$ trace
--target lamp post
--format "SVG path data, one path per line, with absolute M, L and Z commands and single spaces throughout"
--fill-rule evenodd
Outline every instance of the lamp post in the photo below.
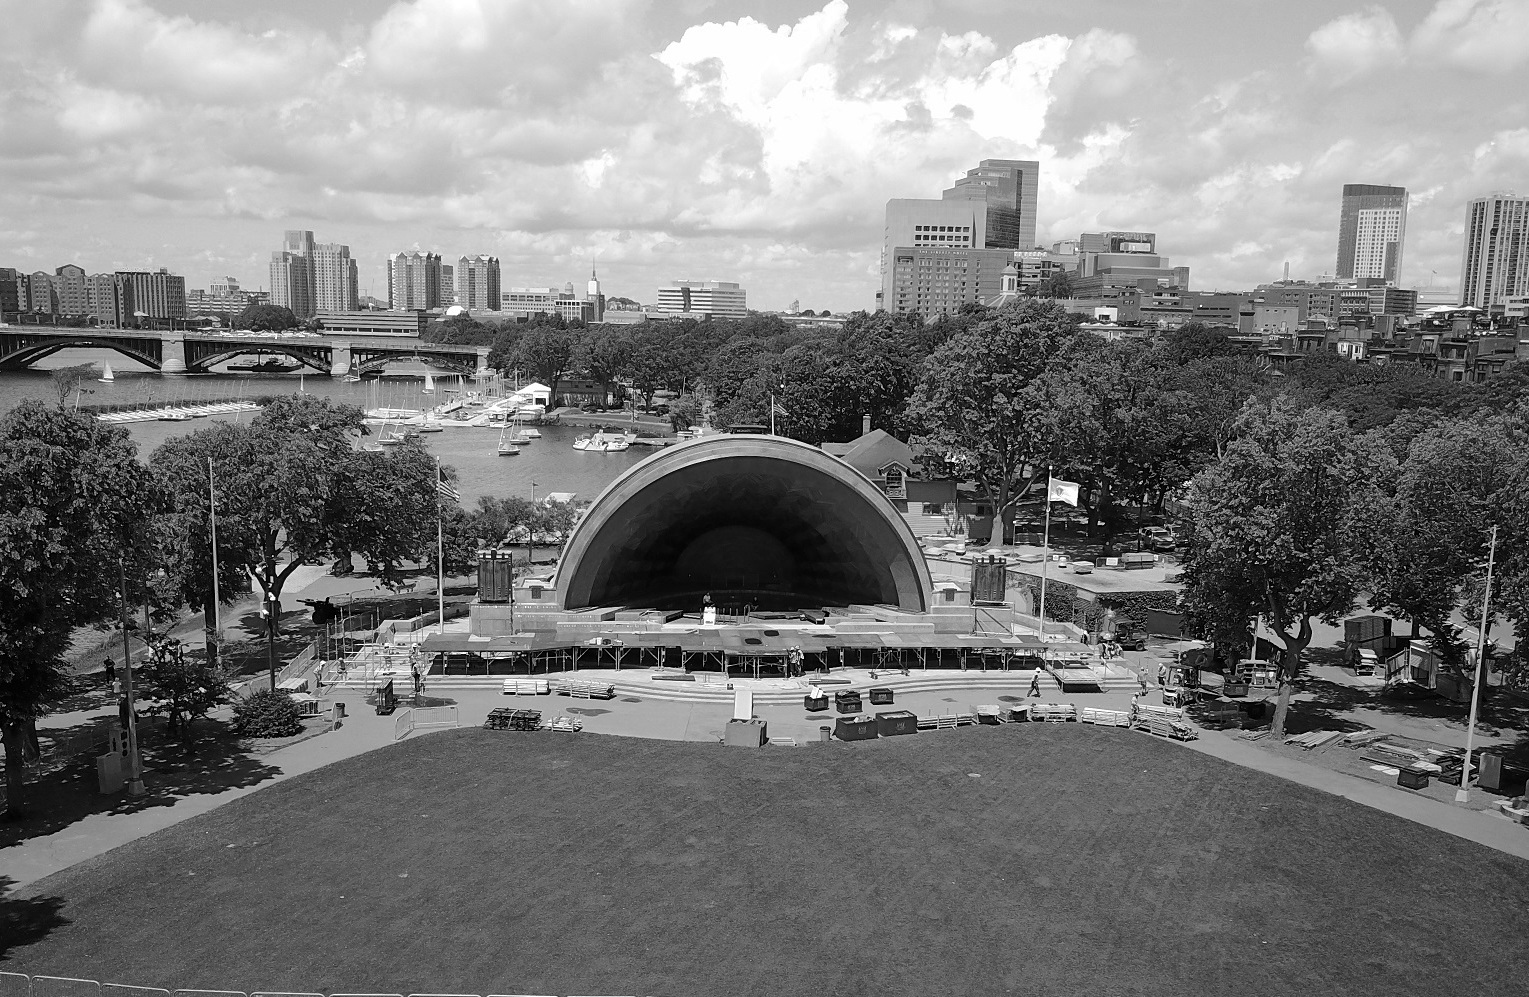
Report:
M 268 669 L 271 691 L 276 692 L 277 655 L 274 643 L 277 627 L 277 621 L 279 613 L 279 601 L 275 595 L 269 592 L 265 596 L 266 616 L 266 626 Z
M 1492 527 L 1482 613 L 1482 619 L 1476 647 L 1471 701 L 1464 757 L 1459 788 L 1455 795 L 1456 802 L 1465 803 L 1469 797 L 1469 782 L 1471 775 L 1471 753 L 1477 716 L 1483 670 L 1485 640 L 1490 618 L 1489 610 L 1493 569 L 1495 561 L 1495 547 L 1497 535 L 1497 525 Z
M 127 599 L 124 561 L 119 553 L 120 619 L 123 638 L 124 659 L 123 668 L 123 693 L 126 705 L 125 718 L 125 733 L 128 742 L 129 768 L 127 789 L 129 796 L 142 796 L 145 792 L 142 777 L 141 759 L 136 731 L 136 722 L 132 676 L 131 648 L 129 638 L 130 624 Z
M 534 542 L 535 510 L 536 506 L 535 491 L 538 483 L 533 480 L 530 484 L 531 488 L 530 502 L 532 507 L 531 516 L 527 524 L 527 540 L 528 566 L 534 559 L 533 546 Z

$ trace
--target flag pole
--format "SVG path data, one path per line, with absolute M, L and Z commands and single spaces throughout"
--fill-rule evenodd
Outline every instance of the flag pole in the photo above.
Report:
M 443 499 L 442 488 L 443 482 L 439 456 L 437 459 L 437 531 L 438 553 L 438 618 L 439 632 L 444 635 L 444 572 L 442 512 L 441 508 Z
M 770 432 L 772 436 L 776 434 L 775 395 L 771 391 L 770 398 Z
M 1478 634 L 1471 700 L 1463 765 L 1460 784 L 1455 796 L 1456 802 L 1467 802 L 1469 795 L 1469 783 L 1471 775 L 1471 754 L 1483 673 L 1485 640 L 1489 622 L 1489 609 L 1493 569 L 1495 560 L 1495 547 L 1498 527 L 1494 524 L 1492 528 L 1482 614 L 1481 628 Z
M 1040 627 L 1041 639 L 1045 639 L 1045 599 L 1048 579 L 1049 559 L 1049 526 L 1051 503 L 1051 491 L 1052 467 L 1048 465 L 1043 543 L 1042 574 L 1040 592 L 1040 603 L 1037 614 Z
M 216 528 L 216 506 L 212 458 L 208 457 L 209 481 L 210 523 L 210 537 L 212 572 L 212 604 L 210 608 L 214 655 L 216 656 L 220 650 L 221 636 L 219 625 L 219 604 L 220 600 L 218 570 L 218 558 Z M 218 661 L 214 660 L 211 664 L 216 665 Z

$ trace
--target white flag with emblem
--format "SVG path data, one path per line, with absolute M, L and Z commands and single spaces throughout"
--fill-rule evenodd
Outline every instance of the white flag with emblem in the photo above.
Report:
M 1079 484 L 1059 479 L 1049 478 L 1048 497 L 1049 501 L 1059 501 L 1077 506 L 1079 502 Z

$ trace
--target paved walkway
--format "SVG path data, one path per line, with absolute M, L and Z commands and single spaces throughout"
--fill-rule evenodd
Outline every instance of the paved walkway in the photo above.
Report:
M 142 811 L 92 814 L 59 831 L 0 850 L 0 867 L 16 887 L 33 883 L 47 875 L 279 781 L 393 743 L 398 715 L 378 718 L 359 691 L 341 691 L 335 698 L 346 701 L 348 717 L 338 730 L 314 736 L 259 758 L 278 772 L 258 785 L 178 798 Z M 1490 795 L 1473 790 L 1472 808 L 1456 806 L 1386 785 L 1281 756 L 1226 733 L 1207 731 L 1184 747 L 1312 787 L 1529 860 L 1529 830 L 1488 810 Z M 427 690 L 430 697 L 455 703 L 461 727 L 481 725 L 490 710 L 507 705 L 541 710 L 545 719 L 559 714 L 579 717 L 586 733 L 718 742 L 731 715 L 731 703 L 690 703 L 646 699 L 638 695 L 621 695 L 610 701 L 547 697 L 507 697 L 490 690 L 457 690 L 439 682 Z M 978 704 L 1023 701 L 1027 682 L 992 673 L 974 677 L 970 689 L 901 693 L 892 708 L 910 710 L 922 716 L 963 712 Z M 811 750 L 823 726 L 832 726 L 833 713 L 807 715 L 799 704 L 761 705 L 755 708 L 774 738 L 794 738 L 802 748 L 768 747 L 764 750 Z M 1041 699 L 1109 709 L 1129 709 L 1131 692 L 1059 695 L 1053 686 Z M 1120 729 L 1121 737 L 1145 737 L 1142 733 Z M 154 793 L 153 772 L 147 772 L 146 785 Z M 581 677 L 594 679 L 598 673 L 581 673 Z

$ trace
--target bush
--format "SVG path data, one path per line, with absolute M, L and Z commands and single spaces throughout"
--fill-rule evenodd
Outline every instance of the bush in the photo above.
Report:
M 283 737 L 295 735 L 302 731 L 301 717 L 297 706 L 287 693 L 262 691 L 234 704 L 234 729 L 239 735 L 253 737 Z

